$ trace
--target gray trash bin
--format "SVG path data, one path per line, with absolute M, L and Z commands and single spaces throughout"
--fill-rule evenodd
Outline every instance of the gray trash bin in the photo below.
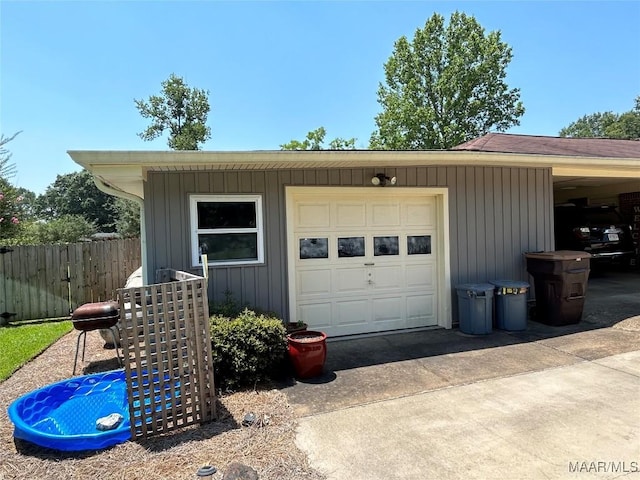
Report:
M 507 280 L 494 280 L 489 282 L 494 285 L 496 327 L 503 330 L 512 331 L 517 331 L 526 330 L 527 326 L 527 303 L 528 293 L 530 286 L 527 282 Z
M 493 316 L 493 303 L 494 285 L 488 284 L 461 284 L 456 287 L 458 300 L 459 322 L 459 327 L 462 332 L 468 334 L 488 334 L 492 332 Z

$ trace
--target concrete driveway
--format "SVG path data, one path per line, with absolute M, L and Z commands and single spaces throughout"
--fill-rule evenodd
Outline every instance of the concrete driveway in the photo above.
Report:
M 503 478 L 507 479 L 640 477 L 640 274 L 617 274 L 591 278 L 582 323 L 557 328 L 530 321 L 527 332 L 495 332 L 486 336 L 467 336 L 456 330 L 435 330 L 330 342 L 325 376 L 307 382 L 297 382 L 282 389 L 300 417 L 297 444 L 308 454 L 311 464 L 330 479 L 414 479 Z

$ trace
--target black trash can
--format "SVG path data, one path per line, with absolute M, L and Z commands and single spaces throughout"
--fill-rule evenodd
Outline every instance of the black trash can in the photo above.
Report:
M 459 327 L 462 332 L 468 334 L 488 334 L 492 332 L 493 316 L 493 300 L 494 286 L 490 284 L 461 284 L 456 287 L 458 300 L 459 322 Z
M 494 280 L 489 282 L 495 286 L 494 296 L 495 300 L 495 311 L 496 327 L 503 330 L 512 331 L 519 331 L 526 330 L 527 326 L 527 298 L 530 285 L 526 282 L 507 280 Z
M 536 302 L 536 320 L 542 323 L 557 326 L 579 323 L 582 317 L 590 266 L 591 253 L 580 251 L 565 251 L 533 252 L 525 253 L 527 264 L 527 270 L 534 278 Z

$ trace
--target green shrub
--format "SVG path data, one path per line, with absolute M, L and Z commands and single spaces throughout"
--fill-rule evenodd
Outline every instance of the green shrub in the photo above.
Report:
M 224 290 L 224 300 L 216 302 L 209 302 L 209 315 L 214 316 L 232 318 L 238 317 L 246 308 L 254 312 L 258 315 L 263 315 L 269 317 L 276 317 L 277 314 L 246 303 L 240 304 L 235 298 L 233 294 L 230 290 Z
M 210 302 L 209 312 L 211 316 L 232 318 L 240 315 L 246 307 L 241 306 L 235 299 L 231 291 L 227 290 L 224 292 L 225 300 L 218 302 Z
M 285 329 L 281 320 L 277 317 L 258 315 L 253 311 L 246 309 L 237 316 L 233 318 L 214 316 L 210 318 L 213 360 L 217 384 L 230 388 L 254 384 L 259 381 L 265 380 L 274 374 L 281 365 L 285 354 L 287 345 Z

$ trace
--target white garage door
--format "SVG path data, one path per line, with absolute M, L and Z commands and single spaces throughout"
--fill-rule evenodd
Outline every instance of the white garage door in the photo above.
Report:
M 385 331 L 438 325 L 438 301 L 438 199 L 426 189 L 359 188 L 329 189 L 299 187 L 288 190 L 290 286 L 292 319 L 305 321 L 312 329 L 319 329 L 333 336 Z

